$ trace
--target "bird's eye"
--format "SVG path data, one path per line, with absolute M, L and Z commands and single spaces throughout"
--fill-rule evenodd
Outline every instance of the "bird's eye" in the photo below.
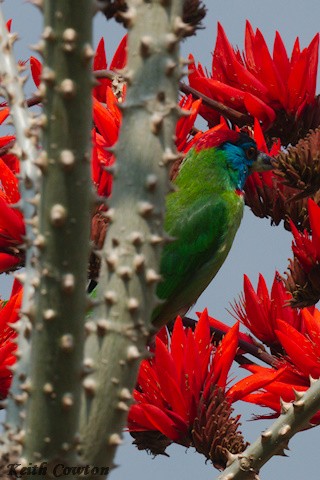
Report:
M 252 146 L 248 148 L 247 148 L 245 152 L 248 159 L 251 160 L 255 159 L 257 156 L 257 148 L 253 146 Z

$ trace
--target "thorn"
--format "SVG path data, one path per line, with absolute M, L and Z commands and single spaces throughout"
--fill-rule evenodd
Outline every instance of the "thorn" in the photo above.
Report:
M 167 165 L 179 160 L 183 159 L 185 155 L 181 153 L 177 153 L 173 152 L 171 148 L 166 148 L 162 158 L 164 164 Z
M 128 401 L 132 399 L 132 396 L 128 388 L 122 388 L 119 394 L 119 397 L 120 399 Z
M 310 385 L 311 385 L 318 381 L 318 379 L 314 378 L 310 375 L 309 378 Z
M 137 9 L 133 7 L 129 7 L 126 12 L 120 12 L 122 11 L 117 12 L 117 15 L 124 20 L 124 21 L 126 28 L 132 28 L 135 22 L 137 14 L 136 10 Z
M 82 384 L 86 394 L 89 396 L 94 396 L 96 391 L 97 385 L 95 380 L 91 378 L 87 378 L 83 380 Z
M 284 436 L 288 434 L 290 432 L 291 428 L 291 426 L 287 424 L 283 426 L 279 429 L 279 434 L 280 436 Z
M 261 438 L 263 442 L 264 442 L 271 439 L 272 435 L 272 431 L 271 430 L 267 430 L 261 433 Z
M 35 157 L 34 163 L 44 174 L 47 170 L 48 166 L 48 157 L 46 152 L 44 151 L 40 153 L 36 159 Z
M 281 413 L 282 414 L 286 414 L 289 410 L 292 405 L 291 402 L 286 402 L 281 398 L 280 397 Z
M 86 334 L 88 335 L 96 332 L 97 328 L 97 327 L 94 321 L 90 320 L 91 321 L 86 321 L 84 326 Z
M 97 334 L 101 336 L 104 336 L 107 332 L 110 326 L 110 322 L 106 319 L 99 319 L 97 322 Z
M 297 400 L 293 402 L 293 408 L 296 410 L 300 410 L 305 406 L 305 402 L 303 398 L 299 399 L 301 400 Z
M 62 150 L 60 154 L 60 161 L 63 166 L 65 169 L 66 170 L 72 170 L 75 165 L 75 158 L 74 153 L 70 150 Z
M 134 256 L 133 261 L 134 268 L 137 273 L 142 272 L 145 264 L 145 256 L 142 254 L 138 254 Z
M 119 434 L 118 433 L 115 433 L 111 434 L 108 440 L 108 444 L 111 446 L 118 446 L 122 444 L 123 443 Z
M 56 36 L 54 31 L 52 27 L 50 26 L 46 26 L 42 34 L 42 38 L 47 41 L 51 41 L 55 40 Z
M 138 310 L 139 306 L 139 302 L 137 298 L 132 297 L 128 299 L 127 304 L 128 311 L 132 314 L 136 312 Z
M 149 202 L 145 201 L 142 201 L 138 203 L 138 212 L 142 217 L 146 217 L 150 215 L 153 211 L 154 209 L 154 205 Z
M 151 116 L 151 120 L 150 118 L 151 124 L 151 132 L 156 135 L 157 135 L 160 133 L 163 123 L 164 118 L 163 114 L 162 114 L 158 112 L 154 112 Z
M 193 31 L 193 27 L 188 24 L 184 22 L 180 16 L 176 16 L 173 23 L 173 30 L 176 35 L 180 36 L 184 36 L 189 33 Z
M 51 208 L 50 215 L 50 219 L 53 226 L 58 227 L 62 227 L 65 223 L 67 219 L 67 212 L 64 206 L 60 204 L 56 204 Z
M 140 50 L 141 56 L 145 58 L 150 56 L 152 52 L 153 42 L 153 41 L 152 37 L 148 35 L 145 35 L 141 37 L 140 42 Z
M 62 404 L 63 408 L 68 409 L 69 409 L 74 405 L 74 401 L 72 393 L 67 393 L 63 395 L 62 400 Z
M 119 401 L 116 408 L 121 411 L 126 412 L 130 411 L 129 410 L 129 409 L 128 405 L 124 402 L 120 401 L 120 403 Z
M 304 396 L 305 392 L 306 391 L 298 391 L 293 388 L 293 391 L 295 396 L 295 400 L 299 400 Z
M 69 334 L 65 334 L 61 336 L 60 341 L 60 347 L 63 351 L 67 352 L 71 352 L 74 348 L 74 340 L 73 335 Z
M 227 457 L 227 461 L 226 465 L 227 467 L 232 464 L 232 463 L 238 459 L 239 455 L 232 454 L 231 452 L 226 449 L 225 452 Z
M 131 268 L 127 266 L 120 266 L 117 270 L 117 272 L 116 272 L 120 278 L 124 281 L 128 281 L 132 278 L 133 274 L 133 272 Z
M 151 268 L 146 271 L 146 281 L 148 284 L 152 284 L 160 281 L 162 277 L 153 269 L 152 270 Z
M 71 28 L 66 28 L 63 33 L 62 36 L 63 41 L 64 43 L 63 47 L 64 51 L 71 52 L 75 49 L 75 43 L 77 39 L 77 33 L 75 29 Z
M 118 299 L 117 295 L 115 291 L 110 290 L 106 292 L 104 296 L 105 300 L 108 303 L 106 304 L 112 305 L 116 303 L 117 303 Z
M 70 273 L 66 273 L 68 274 L 64 274 L 62 278 L 62 289 L 64 293 L 69 294 L 73 293 L 75 289 L 75 284 L 76 284 L 74 275 Z
M 55 310 L 51 309 L 45 309 L 43 313 L 43 317 L 45 321 L 50 321 L 54 320 L 57 316 L 57 312 Z
M 138 349 L 135 345 L 132 345 L 127 348 L 127 359 L 130 363 L 130 361 L 134 361 L 140 358 L 141 356 L 141 355 Z
M 140 232 L 134 231 L 129 236 L 129 240 L 134 246 L 138 247 L 142 245 L 144 241 L 143 236 Z
M 64 79 L 60 84 L 60 85 L 59 89 L 65 99 L 69 99 L 74 97 L 76 93 L 76 85 L 74 81 L 70 79 Z
M 45 235 L 39 234 L 35 237 L 35 239 L 33 243 L 34 246 L 41 250 L 45 247 L 46 243 L 46 240 L 44 236 Z
M 111 254 L 107 255 L 105 260 L 109 268 L 109 270 L 114 271 L 116 268 L 119 261 L 119 256 L 112 252 Z
M 154 191 L 158 182 L 158 178 L 155 174 L 151 174 L 147 176 L 145 185 L 147 190 L 152 192 L 153 191 Z
M 150 244 L 153 245 L 161 245 L 159 244 L 163 243 L 163 237 L 160 237 L 162 236 L 156 234 L 152 234 L 150 237 Z

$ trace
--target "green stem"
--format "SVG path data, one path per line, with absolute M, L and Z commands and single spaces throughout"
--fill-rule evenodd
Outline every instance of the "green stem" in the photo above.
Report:
M 36 291 L 35 316 L 32 338 L 31 365 L 31 389 L 28 405 L 25 453 L 28 462 L 48 462 L 48 469 L 56 463 L 57 459 L 66 465 L 77 465 L 78 428 L 81 392 L 81 374 L 84 339 L 84 322 L 87 306 L 86 290 L 89 247 L 91 196 L 90 149 L 91 111 L 91 63 L 92 53 L 91 40 L 92 4 L 86 0 L 45 0 L 44 5 L 45 25 L 43 35 L 45 43 L 41 90 L 45 89 L 46 95 L 44 103 L 45 121 L 43 144 L 44 150 L 39 163 L 42 173 L 41 200 L 38 239 L 39 261 L 38 265 L 39 285 Z
M 82 453 L 86 463 L 111 467 L 117 446 L 121 443 L 122 431 L 125 425 L 140 362 L 146 352 L 145 345 L 152 329 L 151 314 L 157 303 L 155 288 L 160 278 L 158 273 L 162 246 L 164 242 L 163 222 L 165 205 L 165 194 L 169 191 L 168 166 L 176 157 L 174 141 L 175 124 L 179 114 L 177 107 L 178 91 L 178 81 L 180 76 L 179 55 L 179 40 L 182 33 L 181 26 L 182 0 L 140 2 L 132 0 L 128 2 L 129 8 L 125 15 L 129 29 L 128 48 L 128 66 L 123 75 L 128 85 L 126 100 L 122 108 L 123 120 L 119 142 L 115 148 L 117 160 L 109 217 L 111 221 L 102 255 L 102 266 L 98 290 L 99 306 L 96 310 L 94 319 L 88 322 L 88 339 L 86 345 L 86 361 L 95 371 L 86 377 L 81 431 L 84 442 Z

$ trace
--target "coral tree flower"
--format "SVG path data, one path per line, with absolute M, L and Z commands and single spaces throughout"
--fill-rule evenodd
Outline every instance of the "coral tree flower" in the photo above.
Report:
M 264 386 L 260 391 L 248 394 L 243 400 L 263 406 L 271 408 L 277 416 L 284 407 L 283 402 L 290 402 L 296 399 L 298 394 L 295 392 L 305 392 L 310 386 L 310 377 L 318 379 L 320 376 L 320 311 L 316 308 L 312 310 L 306 308 L 301 310 L 302 324 L 300 330 L 279 318 L 276 322 L 275 332 L 282 347 L 284 352 L 282 359 L 279 362 L 279 367 L 285 367 L 285 371 L 281 376 L 273 382 Z M 268 374 L 270 369 L 254 366 L 245 367 L 254 374 L 261 375 L 264 369 Z M 311 420 L 312 424 L 320 424 L 320 410 Z
M 277 225 L 283 220 L 286 230 L 291 230 L 289 217 L 299 229 L 306 227 L 309 223 L 306 209 L 307 201 L 305 197 L 309 194 L 310 183 L 315 186 L 319 180 L 319 164 L 316 144 L 320 132 L 311 133 L 308 138 L 298 143 L 296 147 L 288 147 L 286 154 L 281 149 L 280 139 L 274 142 L 269 150 L 259 122 L 255 118 L 254 125 L 254 137 L 260 150 L 275 158 L 274 165 L 274 170 L 265 172 L 255 172 L 248 177 L 245 186 L 245 202 L 251 209 L 255 215 L 261 218 L 271 218 L 271 223 Z
M 294 240 L 292 244 L 292 250 L 294 255 L 294 259 L 290 261 L 289 268 L 289 272 L 287 273 L 286 286 L 293 296 L 292 304 L 301 307 L 315 304 L 320 298 L 320 213 L 320 207 L 310 198 L 308 201 L 308 209 L 311 232 L 311 237 L 306 229 L 300 233 L 291 221 L 291 229 L 293 234 Z
M 218 24 L 217 38 L 212 60 L 212 69 L 211 76 L 207 76 L 201 64 L 196 65 L 193 56 L 190 56 L 189 77 L 189 82 L 191 86 L 207 96 L 239 111 L 244 113 L 248 112 L 254 117 L 258 118 L 265 128 L 269 128 L 275 121 L 279 119 L 278 131 L 275 135 L 285 139 L 284 143 L 288 143 L 287 137 L 290 132 L 290 127 L 287 122 L 294 124 L 297 119 L 301 117 L 307 107 L 315 103 L 315 99 L 318 59 L 319 37 L 317 33 L 308 47 L 301 50 L 298 38 L 295 42 L 290 59 L 287 53 L 281 35 L 276 32 L 272 56 L 260 30 L 254 31 L 251 25 L 247 20 L 245 34 L 245 48 L 243 53 L 232 48 L 222 26 Z M 218 115 L 203 105 L 201 113 L 211 126 L 218 121 Z
M 134 395 L 135 403 L 130 410 L 128 420 L 128 427 L 139 449 L 146 449 L 155 454 L 164 453 L 166 447 L 173 442 L 189 447 L 193 446 L 207 457 L 219 468 L 224 468 L 227 460 L 227 452 L 236 453 L 243 451 L 246 446 L 238 429 L 239 417 L 232 417 L 232 403 L 274 379 L 274 371 L 270 375 L 258 377 L 251 383 L 251 377 L 242 380 L 228 388 L 228 374 L 237 350 L 238 340 L 238 324 L 231 328 L 217 347 L 212 346 L 208 314 L 204 310 L 194 331 L 184 328 L 180 316 L 176 320 L 171 337 L 166 336 L 164 328 L 157 335 L 154 357 L 142 362 Z
M 11 382 L 12 374 L 9 368 L 15 363 L 16 359 L 14 353 L 16 349 L 16 345 L 14 341 L 16 337 L 16 333 L 11 326 L 13 324 L 18 320 L 18 313 L 21 306 L 22 296 L 23 291 L 21 285 L 16 281 L 15 281 L 9 302 L 2 302 L 0 305 L 0 398 L 4 399 L 7 395 Z
M 23 237 L 25 233 L 25 228 L 22 213 L 17 209 L 11 207 L 21 199 L 18 188 L 18 180 L 16 176 L 19 170 L 19 163 L 17 158 L 9 152 L 0 157 L 0 253 L 0 272 L 5 272 L 13 270 L 20 266 L 23 261 L 24 255 L 20 247 L 23 242 Z M 0 138 L 0 146 L 6 148 L 16 137 L 9 135 Z M 9 114 L 8 108 L 4 108 L 0 113 L 0 124 L 4 121 Z
M 288 304 L 292 297 L 290 293 L 287 292 L 283 281 L 278 273 L 276 272 L 270 294 L 264 278 L 260 273 L 257 290 L 255 290 L 248 277 L 244 274 L 244 287 L 243 294 L 238 302 L 236 302 L 232 308 L 234 317 L 247 327 L 252 334 L 263 343 L 277 350 L 279 346 L 279 340 L 275 331 L 277 327 L 277 320 L 281 319 L 289 325 L 291 325 L 299 330 L 302 322 L 300 311 L 292 308 Z

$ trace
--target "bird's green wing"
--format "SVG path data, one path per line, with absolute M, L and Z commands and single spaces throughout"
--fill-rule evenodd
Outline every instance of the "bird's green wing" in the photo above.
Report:
M 162 254 L 161 269 L 163 280 L 158 286 L 157 294 L 160 299 L 165 300 L 164 304 L 155 310 L 153 319 L 163 314 L 170 315 L 171 310 L 173 315 L 186 305 L 192 305 L 218 271 L 224 260 L 231 246 L 242 216 L 242 203 L 236 200 L 235 204 L 220 196 L 210 196 L 199 199 L 181 213 L 171 222 L 174 228 L 170 228 L 170 221 L 166 231 L 177 240 L 166 245 Z

